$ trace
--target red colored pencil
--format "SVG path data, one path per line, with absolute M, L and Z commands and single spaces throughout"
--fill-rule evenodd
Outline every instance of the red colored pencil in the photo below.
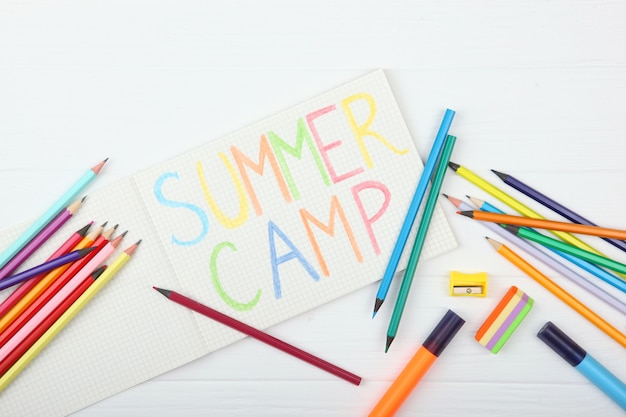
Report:
M 2 346 L 21 328 L 68 282 L 99 252 L 101 251 L 108 242 L 115 228 L 115 226 L 106 231 L 95 240 L 93 244 L 94 250 L 83 258 L 73 264 L 36 298 L 32 302 L 28 307 L 11 322 L 4 330 L 0 331 L 0 346 Z
M 93 272 L 90 276 L 86 277 L 74 291 L 42 322 L 38 325 L 36 329 L 15 348 L 4 360 L 0 361 L 0 377 L 32 346 L 34 342 L 38 340 L 47 330 L 86 290 L 104 271 L 107 266 L 102 266 Z
M 287 353 L 343 379 L 355 385 L 359 385 L 362 378 L 328 362 L 255 328 L 217 311 L 209 307 L 191 299 L 174 291 L 153 287 L 168 299 L 219 322 Z
M 20 299 L 46 275 L 46 273 L 42 273 L 41 275 L 23 283 L 8 297 L 0 304 L 0 317 L 4 316 Z M 75 232 L 46 260 L 48 261 L 68 253 L 83 239 L 93 222 L 91 222 Z

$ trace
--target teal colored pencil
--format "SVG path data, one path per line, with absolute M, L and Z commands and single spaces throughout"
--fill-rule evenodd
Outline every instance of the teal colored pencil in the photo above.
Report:
M 623 274 L 626 274 L 626 265 L 605 257 L 589 252 L 555 239 L 550 238 L 529 229 L 522 227 L 510 225 L 503 226 L 512 233 L 518 236 L 558 250 L 585 260 L 594 264 L 608 268 Z
M 400 231 L 379 287 L 376 297 L 373 315 L 374 317 L 384 302 L 396 271 L 396 269 L 407 241 L 434 170 L 443 148 L 450 127 L 455 114 L 453 110 L 447 109 L 444 116 L 428 157 Z
M 106 162 L 108 158 L 93 167 L 88 171 L 68 190 L 38 219 L 0 255 L 0 269 L 7 263 L 27 244 L 52 220 L 75 199 L 80 192 L 96 177 Z
M 420 222 L 413 247 L 411 251 L 407 267 L 404 274 L 397 301 L 396 302 L 387 332 L 387 339 L 385 352 L 387 352 L 396 335 L 417 265 L 427 234 L 428 230 L 443 181 L 447 168 L 450 157 L 456 141 L 456 136 L 448 135 L 437 166 L 432 183 Z

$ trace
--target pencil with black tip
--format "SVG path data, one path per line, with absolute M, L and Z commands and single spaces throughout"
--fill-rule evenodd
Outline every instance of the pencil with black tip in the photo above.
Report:
M 152 287 L 168 299 L 183 306 L 221 323 L 256 339 L 317 367 L 345 380 L 355 385 L 359 385 L 361 381 L 360 377 L 326 361 L 255 328 L 198 302 L 174 291 Z
M 511 175 L 493 170 L 490 170 L 499 177 L 503 182 L 529 197 L 558 214 L 575 223 L 596 226 L 597 225 L 579 214 L 561 204 Z M 602 237 L 604 240 L 621 250 L 626 252 L 626 242 L 622 240 Z

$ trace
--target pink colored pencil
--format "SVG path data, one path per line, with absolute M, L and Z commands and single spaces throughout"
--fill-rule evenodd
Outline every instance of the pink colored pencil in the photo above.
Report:
M 81 283 L 84 279 L 93 273 L 115 250 L 125 235 L 123 234 L 112 240 L 101 250 L 61 289 L 10 339 L 0 349 L 0 362 L 5 360 L 11 353 L 15 349 L 69 296 Z
M 83 198 L 73 203 L 60 213 L 49 223 L 27 244 L 8 262 L 0 269 L 0 280 L 9 276 L 18 268 L 70 219 L 81 206 L 85 198 Z
M 4 300 L 0 305 L 0 317 L 2 317 L 33 287 L 46 275 L 45 273 L 40 276 L 27 281 L 23 283 Z M 70 252 L 84 237 L 93 223 L 92 221 L 82 228 L 75 232 L 47 259 L 47 261 L 51 260 Z

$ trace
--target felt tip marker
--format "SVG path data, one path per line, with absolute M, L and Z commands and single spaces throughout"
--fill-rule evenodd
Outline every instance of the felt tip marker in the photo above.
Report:
M 551 322 L 547 322 L 538 333 L 537 337 L 545 343 L 561 357 L 585 376 L 623 409 L 626 410 L 626 385 L 597 361 L 555 325 Z
M 368 417 L 374 417 L 393 416 L 415 387 L 456 334 L 465 322 L 464 320 L 451 310 L 448 310 L 444 316 L 418 350 L 370 413 Z

